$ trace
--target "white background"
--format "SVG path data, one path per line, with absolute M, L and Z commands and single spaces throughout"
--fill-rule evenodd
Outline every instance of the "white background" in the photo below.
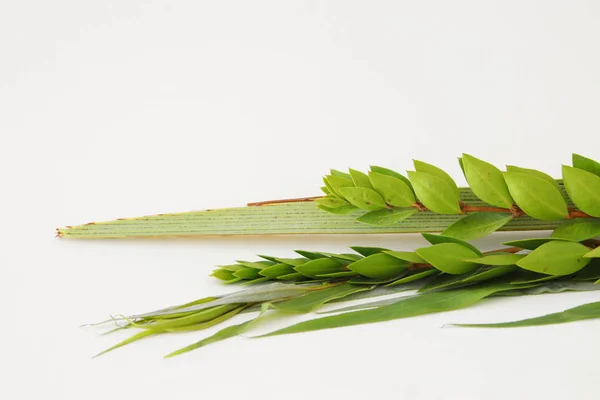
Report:
M 317 398 L 498 399 L 596 399 L 600 322 L 593 321 L 548 327 L 508 330 L 440 329 L 444 323 L 511 320 L 559 310 L 598 299 L 597 292 L 490 300 L 466 310 L 365 326 L 257 340 L 237 338 L 167 361 L 161 356 L 215 331 L 148 339 L 92 361 L 89 357 L 128 335 L 103 336 L 77 325 L 106 318 L 111 313 L 136 313 L 232 290 L 207 277 L 213 266 L 263 253 L 290 256 L 294 248 L 340 251 L 352 243 L 410 249 L 424 244 L 417 236 L 234 238 L 191 240 L 73 241 L 54 239 L 54 227 L 149 214 L 241 205 L 249 201 L 319 194 L 320 178 L 331 167 L 364 169 L 374 163 L 405 171 L 415 157 L 441 166 L 464 184 L 456 159 L 464 151 L 500 165 L 513 164 L 541 169 L 556 176 L 573 151 L 600 158 L 600 3 L 591 1 L 146 1 L 0 1 L 0 174 L 1 180 L 0 287 L 3 315 L 0 344 L 2 375 L 0 397 L 13 399 L 204 398 L 296 399 Z M 514 234 L 479 242 L 484 247 Z

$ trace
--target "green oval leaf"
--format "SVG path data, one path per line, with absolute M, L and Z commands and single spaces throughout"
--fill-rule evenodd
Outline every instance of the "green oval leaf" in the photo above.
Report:
M 349 269 L 361 275 L 371 278 L 383 279 L 396 276 L 407 269 L 408 262 L 399 259 L 384 253 L 379 253 L 370 255 L 347 266 Z
M 568 212 L 567 205 L 560 191 L 546 180 L 529 174 L 518 172 L 506 172 L 504 176 L 512 196 L 518 205 L 525 213 L 534 218 L 541 220 L 556 220 L 568 217 Z
M 316 199 L 315 201 L 317 204 L 328 208 L 332 208 L 335 209 L 341 207 L 350 205 L 348 202 L 343 199 L 340 198 L 335 196 L 329 195 L 330 196 L 326 196 Z
M 442 180 L 447 184 L 458 194 L 458 188 L 454 180 L 446 172 L 439 168 L 431 164 L 426 163 L 418 160 L 413 160 L 414 166 L 416 171 L 430 174 L 436 176 Z
M 600 163 L 594 160 L 577 154 L 573 154 L 572 159 L 573 167 L 585 170 L 600 177 Z
M 476 268 L 477 264 L 470 262 L 462 261 L 468 259 L 477 258 L 479 255 L 471 249 L 457 243 L 442 243 L 416 250 L 417 254 L 438 269 L 449 274 L 462 274 L 470 271 Z
M 553 241 L 566 241 L 566 239 L 559 238 L 555 237 L 548 237 L 544 238 L 534 238 L 515 240 L 502 243 L 508 246 L 518 247 L 523 249 L 534 250 L 546 243 Z
M 584 257 L 589 258 L 600 258 L 600 247 L 598 247 L 593 250 L 588 252 L 584 255 Z
M 350 174 L 353 182 L 356 187 L 363 187 L 371 189 L 373 189 L 373 187 L 368 176 L 362 172 L 353 169 L 349 169 Z
M 493 279 L 507 274 L 514 271 L 517 267 L 513 265 L 509 266 L 495 266 L 491 267 L 487 266 L 478 268 L 465 274 L 456 275 L 442 274 L 436 277 L 419 290 L 420 293 L 444 289 L 444 290 L 457 288 Z
M 483 255 L 476 247 L 469 243 L 463 240 L 456 238 L 448 236 L 442 235 L 437 235 L 429 233 L 424 233 L 420 234 L 430 243 L 436 245 L 434 244 L 447 243 L 456 243 L 461 245 L 467 247 L 480 256 Z
M 506 170 L 509 172 L 515 172 L 522 173 L 539 178 L 549 183 L 553 186 L 560 191 L 560 187 L 558 183 L 554 178 L 547 174 L 541 171 L 533 169 L 525 168 L 514 166 L 509 165 Z
M 500 254 L 488 255 L 478 258 L 470 259 L 465 261 L 473 262 L 479 264 L 489 265 L 494 266 L 505 266 L 514 265 L 526 255 L 506 253 L 504 254 Z
M 333 259 L 329 258 L 320 258 L 318 259 L 311 260 L 298 266 L 294 267 L 295 271 L 307 277 L 314 278 L 318 278 L 317 275 L 332 273 L 337 272 L 347 271 L 343 264 Z
M 354 187 L 354 184 L 352 180 L 344 177 L 339 176 L 329 175 L 324 178 L 324 181 L 327 187 L 331 192 L 339 197 L 345 197 L 339 193 L 339 189 L 346 187 Z
M 563 165 L 562 170 L 563 178 L 565 187 L 572 201 L 579 209 L 592 216 L 596 217 L 600 217 L 600 177 L 584 170 Z
M 389 251 L 389 249 L 377 247 L 354 246 L 350 246 L 351 249 L 355 251 L 361 255 L 365 257 L 375 254 L 381 253 L 385 251 Z
M 491 164 L 467 154 L 463 154 L 462 161 L 466 178 L 473 192 L 478 198 L 487 203 L 500 207 L 511 208 L 514 202 L 510 194 L 502 173 L 498 168 Z
M 599 236 L 600 236 L 600 220 L 590 219 L 574 219 L 565 221 L 562 223 L 552 232 L 551 237 L 559 238 L 579 242 Z
M 429 209 L 434 212 L 440 214 L 459 214 L 462 212 L 460 206 L 458 192 L 445 181 L 437 176 L 428 173 L 422 172 L 409 171 L 408 173 L 417 196 L 422 203 Z
M 385 253 L 400 259 L 414 264 L 421 263 L 425 263 L 427 262 L 415 253 L 417 252 L 405 251 L 385 251 Z
M 447 229 L 442 232 L 442 235 L 453 237 L 465 240 L 471 240 L 486 236 L 500 228 L 512 220 L 512 215 L 503 213 L 479 212 L 477 213 L 469 214 L 450 225 Z
M 353 205 L 361 209 L 368 210 L 377 210 L 386 208 L 385 202 L 379 194 L 373 190 L 367 188 L 357 187 L 344 187 L 337 190 L 341 195 Z
M 524 269 L 540 273 L 551 275 L 565 275 L 573 273 L 583 268 L 590 260 L 583 257 L 590 251 L 587 247 L 579 243 L 567 241 L 552 241 L 542 245 L 516 263 L 518 266 Z
M 370 171 L 369 174 L 369 178 L 375 191 L 381 195 L 387 204 L 397 207 L 408 207 L 414 205 L 416 201 L 413 192 L 410 187 L 401 180 L 397 178 Z
M 370 166 L 370 170 L 377 173 L 388 176 L 396 178 L 402 181 L 414 192 L 412 185 L 409 179 L 407 178 L 403 175 L 393 170 L 378 166 Z
M 317 205 L 317 209 L 318 208 L 324 211 L 332 214 L 343 215 L 350 214 L 355 212 L 359 210 L 358 208 L 352 205 L 348 204 L 340 207 L 334 208 L 327 207 L 322 205 Z
M 401 221 L 402 221 L 416 213 L 418 211 L 415 209 L 397 208 L 393 208 L 389 209 L 385 208 L 387 209 L 382 209 L 369 212 L 356 219 L 359 221 L 365 223 L 374 225 L 387 226 L 396 224 Z

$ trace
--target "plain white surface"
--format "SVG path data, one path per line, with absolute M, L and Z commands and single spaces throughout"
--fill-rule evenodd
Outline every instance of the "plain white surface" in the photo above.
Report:
M 2 225 L 0 258 L 3 317 L 0 345 L 3 374 L 0 397 L 13 399 L 200 398 L 298 399 L 317 398 L 496 399 L 597 399 L 598 321 L 509 331 L 440 329 L 444 323 L 511 320 L 559 310 L 598 299 L 597 292 L 492 300 L 462 311 L 357 327 L 257 340 L 237 338 L 167 361 L 160 357 L 215 330 L 146 340 L 93 361 L 89 357 L 125 336 L 102 337 L 77 325 L 102 319 L 112 313 L 136 313 L 228 290 L 206 276 L 213 266 L 263 253 L 287 256 L 296 248 L 339 251 L 352 244 L 381 245 L 410 250 L 423 243 L 417 236 L 240 238 L 148 241 L 70 241 L 54 239 L 54 227 L 138 215 L 240 205 L 251 201 L 318 194 L 321 176 L 331 167 L 366 169 L 370 163 L 406 170 L 414 157 L 440 165 L 463 183 L 456 157 L 465 151 L 500 165 L 513 164 L 541 169 L 556 176 L 573 151 L 599 158 L 600 104 L 600 4 L 592 1 L 363 1 L 124 1 L 0 1 L 0 160 Z M 489 247 L 497 238 L 479 243 Z

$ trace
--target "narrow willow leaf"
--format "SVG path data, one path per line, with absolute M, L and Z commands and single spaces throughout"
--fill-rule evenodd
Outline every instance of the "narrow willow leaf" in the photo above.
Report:
M 517 262 L 518 266 L 527 270 L 552 275 L 565 275 L 573 273 L 584 267 L 590 260 L 583 257 L 589 250 L 587 247 L 579 243 L 564 241 L 552 241 L 542 245 Z
M 271 278 L 264 277 L 260 277 L 252 280 L 246 280 L 240 283 L 242 285 L 252 285 L 268 281 Z
M 491 164 L 467 154 L 463 154 L 462 163 L 467 181 L 476 196 L 485 202 L 500 207 L 511 208 L 514 202 L 510 194 L 502 173 L 498 168 Z
M 373 188 L 384 199 L 387 204 L 397 207 L 409 207 L 415 204 L 416 199 L 411 188 L 403 181 L 397 178 L 371 171 L 369 174 L 369 178 Z
M 572 159 L 573 167 L 585 170 L 598 176 L 600 176 L 600 163 L 594 160 L 577 154 L 573 154 Z
M 497 266 L 507 266 L 516 264 L 519 260 L 526 256 L 522 254 L 516 254 L 506 253 L 504 254 L 500 254 L 488 255 L 478 258 L 470 259 L 465 261 L 473 262 L 479 264 Z
M 390 283 L 385 286 L 389 287 L 392 286 L 401 285 L 412 282 L 417 281 L 429 277 L 440 274 L 440 271 L 433 268 L 425 270 L 416 272 L 412 274 L 405 276 Z
M 292 273 L 283 275 L 277 277 L 277 279 L 285 281 L 296 281 L 305 279 L 309 279 L 306 276 L 300 273 L 296 272 Z
M 93 358 L 95 358 L 114 350 L 136 341 L 144 338 L 150 336 L 157 334 L 156 332 L 147 330 L 146 331 L 142 331 L 128 338 L 109 348 L 93 356 Z
M 340 189 L 348 187 L 354 187 L 354 183 L 351 179 L 339 176 L 334 176 L 330 175 L 325 177 L 325 181 L 329 190 L 330 190 L 339 197 L 345 197 L 340 193 Z
M 358 208 L 354 206 L 349 204 L 350 205 L 347 205 L 335 208 L 331 208 L 320 205 L 316 206 L 321 210 L 332 214 L 343 215 L 351 214 L 359 210 Z
M 405 276 L 409 270 L 405 269 L 398 274 L 393 276 L 387 277 L 376 278 L 360 277 L 353 278 L 348 281 L 348 283 L 360 285 L 382 285 L 390 283 L 401 277 Z
M 502 243 L 507 246 L 518 247 L 529 250 L 534 250 L 546 243 L 554 241 L 568 241 L 565 239 L 554 237 L 548 237 L 544 238 L 534 238 L 515 240 Z
M 266 312 L 271 304 L 266 303 L 262 305 L 259 315 L 253 319 L 237 325 L 230 326 L 219 331 L 213 335 L 198 342 L 175 351 L 165 356 L 165 358 L 169 358 L 194 350 L 212 343 L 234 337 L 244 333 L 252 327 Z
M 477 264 L 463 261 L 463 260 L 475 258 L 480 255 L 467 247 L 456 243 L 441 243 L 431 246 L 415 250 L 417 254 L 438 269 L 449 274 L 462 274 L 470 271 L 476 268 Z
M 167 331 L 186 326 L 195 325 L 212 320 L 233 310 L 240 306 L 236 304 L 227 304 L 199 311 L 176 318 L 163 320 L 147 324 L 139 324 L 134 322 L 131 324 L 133 327 L 150 330 L 157 332 L 163 331 Z
M 588 319 L 600 318 L 600 302 L 594 302 L 571 308 L 561 312 L 549 314 L 543 316 L 516 321 L 500 323 L 466 324 L 452 324 L 453 326 L 464 327 L 487 328 L 503 328 L 524 327 L 557 324 L 578 321 Z
M 563 178 L 565 187 L 572 201 L 579 209 L 592 216 L 596 217 L 600 217 L 600 177 L 594 174 L 584 170 L 563 165 L 562 170 Z
M 272 305 L 278 310 L 287 313 L 306 313 L 311 312 L 321 307 L 326 303 L 335 299 L 340 299 L 352 294 L 372 289 L 373 287 L 362 285 L 354 285 L 346 283 L 344 284 L 332 287 L 322 290 L 309 293 L 281 302 Z
M 344 312 L 360 310 L 378 308 L 378 307 L 390 305 L 398 303 L 400 301 L 408 299 L 418 295 L 406 295 L 404 296 L 394 298 L 375 301 L 349 306 L 327 311 L 318 312 L 317 314 L 327 314 Z
M 414 192 L 412 185 L 412 184 L 408 178 L 407 178 L 403 175 L 395 171 L 385 168 L 377 166 L 370 166 L 370 170 L 377 173 L 393 177 L 398 179 L 402 181 Z
M 168 310 L 161 310 L 154 312 L 131 316 L 130 319 L 135 319 L 166 315 L 200 310 L 220 305 L 239 303 L 239 304 L 252 303 L 268 302 L 294 296 L 320 288 L 314 285 L 293 285 L 277 282 L 266 285 L 247 289 L 229 294 L 212 301 L 183 308 L 179 308 Z
M 494 293 L 512 289 L 511 285 L 499 283 L 470 288 L 428 293 L 406 299 L 402 299 L 395 303 L 376 308 L 356 311 L 306 321 L 257 337 L 263 337 L 311 331 L 386 321 L 395 319 L 411 317 L 430 313 L 450 311 L 470 306 L 489 296 Z
M 535 177 L 539 178 L 549 183 L 553 186 L 560 191 L 560 187 L 558 183 L 554 178 L 547 174 L 541 171 L 533 169 L 523 168 L 515 166 L 507 165 L 507 172 L 512 172 L 523 173 Z
M 567 205 L 560 191 L 554 186 L 544 179 L 529 174 L 518 172 L 506 172 L 504 176 L 512 196 L 520 208 L 527 214 L 537 219 L 544 220 L 556 220 L 566 218 L 568 215 Z
M 457 275 L 441 274 L 430 281 L 418 291 L 421 292 L 426 292 L 444 289 L 452 289 L 497 278 L 507 274 L 516 270 L 517 266 L 497 266 L 489 267 L 482 267 L 465 274 Z
M 396 224 L 406 219 L 416 213 L 418 211 L 416 209 L 406 208 L 396 208 L 386 209 L 388 208 L 374 211 L 371 211 L 363 215 L 356 220 L 361 222 L 374 225 L 387 226 Z
M 448 236 L 442 235 L 436 235 L 428 233 L 424 233 L 420 234 L 430 243 L 436 245 L 434 244 L 447 243 L 456 243 L 466 247 L 470 249 L 481 257 L 482 253 L 476 247 L 469 243 L 463 240 L 456 238 Z
M 412 263 L 425 263 L 427 262 L 415 253 L 417 252 L 403 251 L 385 251 L 385 253 L 405 261 Z
M 563 222 L 552 232 L 551 237 L 560 238 L 577 242 L 579 242 L 599 236 L 600 236 L 600 220 L 592 219 L 575 219 L 569 220 Z
M 407 269 L 408 262 L 399 259 L 384 253 L 379 253 L 370 255 L 347 266 L 349 269 L 363 276 L 371 278 L 384 279 L 399 275 L 402 272 Z
M 586 258 L 600 258 L 600 247 L 597 247 L 593 250 L 588 252 L 583 256 Z
M 426 163 L 418 160 L 412 160 L 416 171 L 430 174 L 436 176 L 452 187 L 454 191 L 458 194 L 458 188 L 454 180 L 446 172 L 439 168 L 431 164 Z
M 373 187 L 370 180 L 368 176 L 362 172 L 353 169 L 349 169 L 350 174 L 353 182 L 356 187 L 362 187 L 366 188 L 373 189 Z
M 367 257 L 373 254 L 376 254 L 381 253 L 385 251 L 389 251 L 389 249 L 377 247 L 352 246 L 350 246 L 350 248 L 365 257 Z
M 336 260 L 329 258 L 323 258 L 319 259 L 311 260 L 305 263 L 298 266 L 294 267 L 295 271 L 300 273 L 305 276 L 313 278 L 317 278 L 317 275 L 321 274 L 325 274 L 345 271 L 347 270 L 342 263 Z
M 513 279 L 510 283 L 516 285 L 531 284 L 549 281 L 558 279 L 563 277 L 559 275 L 551 275 L 525 270 L 518 270 Z
M 378 193 L 371 189 L 359 187 L 345 187 L 338 189 L 338 192 L 353 205 L 361 209 L 368 210 L 377 210 L 387 208 L 384 200 Z
M 409 171 L 408 174 L 410 178 L 417 196 L 422 203 L 433 212 L 441 214 L 460 214 L 461 210 L 459 202 L 459 196 L 456 190 L 442 179 L 437 176 L 428 173 L 422 172 Z
M 346 201 L 338 197 L 330 195 L 331 196 L 328 196 L 322 197 L 314 201 L 318 204 L 325 207 L 330 208 L 336 209 L 342 207 L 351 205 Z
M 479 212 L 470 214 L 455 222 L 442 232 L 442 235 L 453 237 L 464 240 L 472 240 L 486 236 L 502 227 L 512 220 L 512 215 L 503 213 L 483 212 Z

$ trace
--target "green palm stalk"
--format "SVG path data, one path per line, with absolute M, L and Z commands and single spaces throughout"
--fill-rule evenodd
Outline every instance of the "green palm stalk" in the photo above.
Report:
M 483 160 L 464 154 L 459 160 L 470 188 L 458 188 L 452 178 L 443 170 L 421 161 L 414 161 L 415 171 L 409 171 L 408 178 L 397 172 L 381 167 L 372 167 L 368 174 L 351 169 L 348 174 L 334 170 L 323 179 L 325 196 L 254 203 L 250 207 L 158 215 L 74 226 L 58 229 L 58 236 L 70 238 L 114 238 L 171 236 L 270 234 L 316 234 L 438 232 L 468 240 L 483 236 L 496 230 L 544 230 L 553 229 L 563 222 L 575 219 L 592 219 L 600 217 L 600 164 L 593 160 L 573 154 L 573 167 L 563 166 L 563 180 L 556 180 L 541 171 L 510 166 L 503 172 Z

